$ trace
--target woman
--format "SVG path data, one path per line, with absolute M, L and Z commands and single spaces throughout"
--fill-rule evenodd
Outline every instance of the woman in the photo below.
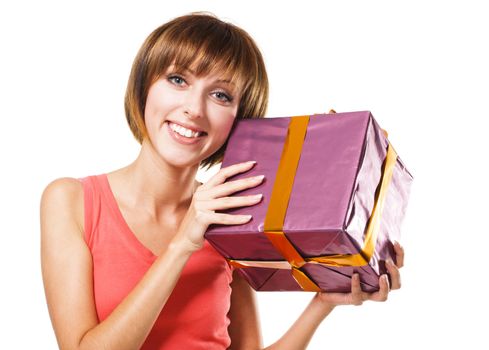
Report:
M 65 349 L 256 349 L 262 346 L 253 290 L 202 237 L 210 224 L 240 225 L 251 219 L 246 216 L 215 213 L 223 209 L 254 205 L 262 199 L 249 196 L 230 196 L 236 192 L 259 185 L 263 178 L 250 178 L 225 182 L 228 177 L 250 170 L 254 163 L 249 162 L 222 168 L 204 185 L 194 179 L 199 167 L 211 166 L 221 161 L 231 129 L 237 119 L 260 118 L 265 115 L 268 99 L 268 81 L 263 59 L 255 43 L 246 32 L 209 14 L 195 13 L 176 18 L 153 31 L 143 44 L 134 61 L 125 96 L 126 117 L 130 128 L 141 147 L 137 160 L 125 167 L 108 173 L 80 178 L 60 178 L 50 183 L 44 191 L 41 200 L 41 248 L 43 277 L 49 312 L 59 347 Z M 380 276 L 380 292 L 369 294 L 361 291 L 358 276 L 354 275 L 351 293 L 318 293 L 297 321 L 284 336 L 268 348 L 273 349 L 305 349 L 319 323 L 339 304 L 360 304 L 366 300 L 386 300 L 389 290 L 387 276 Z M 403 260 L 402 248 L 396 243 L 397 265 L 388 264 L 392 290 L 400 287 L 399 268 Z

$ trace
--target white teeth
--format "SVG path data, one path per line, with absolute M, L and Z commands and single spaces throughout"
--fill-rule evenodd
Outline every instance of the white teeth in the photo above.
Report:
M 173 124 L 175 123 L 170 123 L 170 125 L 171 129 L 181 135 L 189 138 L 193 138 L 201 136 L 203 134 L 200 132 L 194 132 L 179 125 Z

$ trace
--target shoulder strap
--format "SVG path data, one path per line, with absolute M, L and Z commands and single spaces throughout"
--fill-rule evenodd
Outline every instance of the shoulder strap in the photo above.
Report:
M 77 179 L 82 183 L 84 195 L 84 239 L 88 246 L 91 247 L 93 235 L 94 225 L 94 214 L 97 212 L 95 207 L 96 205 L 95 197 L 94 181 L 93 176 L 88 176 Z

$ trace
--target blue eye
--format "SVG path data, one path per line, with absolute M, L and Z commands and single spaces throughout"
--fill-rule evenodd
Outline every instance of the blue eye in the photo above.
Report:
M 221 91 L 218 91 L 215 93 L 216 95 L 221 94 L 219 95 L 225 98 L 223 99 L 219 97 L 218 98 L 219 100 L 227 102 L 231 102 L 233 99 L 233 98 Z
M 171 82 L 173 82 L 177 85 L 181 85 L 181 82 L 185 82 L 185 80 L 181 77 L 177 75 L 170 75 L 172 76 L 168 76 L 168 80 Z M 179 82 L 180 80 L 180 84 Z M 173 80 L 174 79 L 176 80 Z
M 168 77 L 167 75 L 167 80 L 173 84 L 178 86 L 182 86 L 184 82 L 185 83 L 186 83 L 185 79 L 178 75 L 169 75 Z M 230 103 L 233 99 L 233 97 L 232 97 L 223 91 L 217 91 L 213 93 L 216 95 L 217 99 L 223 102 Z

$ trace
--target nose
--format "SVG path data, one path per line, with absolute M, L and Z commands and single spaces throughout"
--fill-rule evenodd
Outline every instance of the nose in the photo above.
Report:
M 184 110 L 184 114 L 191 119 L 200 118 L 203 116 L 204 110 L 204 103 L 202 93 L 197 90 L 200 90 L 195 88 L 188 92 L 185 102 Z

